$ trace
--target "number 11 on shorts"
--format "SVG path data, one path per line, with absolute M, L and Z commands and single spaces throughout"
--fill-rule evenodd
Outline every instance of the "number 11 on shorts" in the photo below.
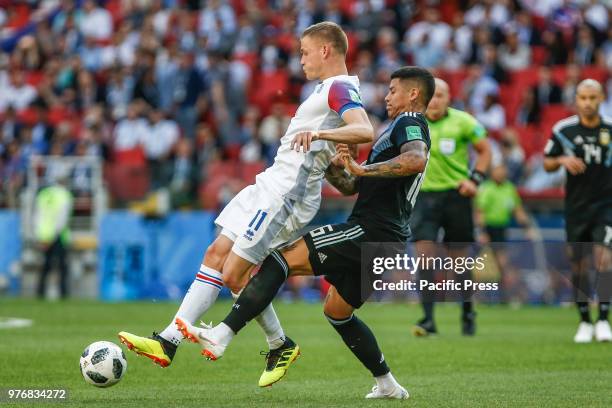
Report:
M 264 220 L 268 213 L 259 209 L 256 214 L 253 218 L 248 225 L 248 228 L 252 228 L 256 231 L 259 229 Z

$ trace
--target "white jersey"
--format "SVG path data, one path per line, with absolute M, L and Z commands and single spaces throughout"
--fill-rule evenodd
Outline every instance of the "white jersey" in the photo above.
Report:
M 320 200 L 321 185 L 325 170 L 329 165 L 335 152 L 335 143 L 321 140 L 313 142 L 309 153 L 299 152 L 291 149 L 291 142 L 296 134 L 306 131 L 313 131 L 337 128 L 344 125 L 341 114 L 350 109 L 362 107 L 359 91 L 359 79 L 355 76 L 341 75 L 328 78 L 317 85 L 312 93 L 298 108 L 285 134 L 281 139 L 281 144 L 279 148 L 273 165 L 256 177 L 256 183 L 267 190 L 292 200 Z
M 312 94 L 300 105 L 285 134 L 282 138 L 274 164 L 256 177 L 256 183 L 246 187 L 228 203 L 214 223 L 223 228 L 221 233 L 235 242 L 231 250 L 254 265 L 262 262 L 271 250 L 295 239 L 303 227 L 309 224 L 318 211 L 321 199 L 321 187 L 325 171 L 335 153 L 335 143 L 321 140 L 313 142 L 309 152 L 297 152 L 289 147 L 295 135 L 300 132 L 337 128 L 344 125 L 342 114 L 347 110 L 362 107 L 359 91 L 359 83 L 357 77 L 344 75 L 327 78 L 316 86 Z

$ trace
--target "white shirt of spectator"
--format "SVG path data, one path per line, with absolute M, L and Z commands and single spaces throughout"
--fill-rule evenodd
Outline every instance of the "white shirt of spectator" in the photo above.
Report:
M 114 148 L 119 151 L 126 150 L 130 150 L 142 145 L 150 130 L 146 120 L 142 119 L 136 119 L 132 120 L 125 118 L 118 122 L 114 130 Z
M 143 144 L 147 158 L 152 159 L 159 159 L 169 153 L 179 137 L 179 129 L 177 124 L 171 120 L 162 120 L 154 124 L 150 125 L 149 130 L 143 141 Z
M 97 40 L 107 40 L 111 37 L 113 30 L 113 23 L 111 14 L 105 8 L 97 8 L 90 13 L 83 15 L 80 23 L 79 28 L 82 34 L 87 37 L 92 37 Z
M 29 84 L 25 84 L 18 88 L 8 84 L 5 88 L 0 91 L 0 112 L 4 112 L 8 106 L 12 106 L 18 111 L 26 108 L 34 101 L 37 95 L 37 90 Z
M 452 36 L 452 29 L 447 23 L 441 22 L 434 24 L 424 21 L 422 21 L 412 25 L 405 35 L 405 39 L 409 48 L 417 47 L 420 45 L 422 38 L 425 34 L 429 34 L 429 44 L 432 46 L 444 49 Z

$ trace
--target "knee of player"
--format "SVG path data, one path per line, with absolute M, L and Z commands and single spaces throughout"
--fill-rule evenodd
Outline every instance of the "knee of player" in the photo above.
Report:
M 206 251 L 204 256 L 203 263 L 207 266 L 216 270 L 220 271 L 222 268 L 226 258 L 227 258 L 228 252 L 223 248 L 215 241 L 208 247 Z
M 237 274 L 233 273 L 227 273 L 224 271 L 222 275 L 223 283 L 224 281 L 224 286 L 234 293 L 237 294 L 243 289 L 245 282 L 243 277 Z
M 338 320 L 342 320 L 347 318 L 352 315 L 352 311 L 344 310 L 344 308 L 340 308 L 332 302 L 326 300 L 323 308 L 323 312 L 327 319 Z

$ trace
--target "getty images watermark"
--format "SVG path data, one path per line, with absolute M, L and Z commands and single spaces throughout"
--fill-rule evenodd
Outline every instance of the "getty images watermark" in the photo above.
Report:
M 369 243 L 362 244 L 361 268 L 361 300 L 404 300 L 413 301 L 421 298 L 434 301 L 476 301 L 494 303 L 507 302 L 556 304 L 562 302 L 572 302 L 579 298 L 591 300 L 602 297 L 608 297 L 612 290 L 612 279 L 605 279 L 609 276 L 592 269 L 589 277 L 590 285 L 583 282 L 577 286 L 571 272 L 572 254 L 580 253 L 588 255 L 597 252 L 594 243 L 573 244 L 570 252 L 565 242 L 522 242 L 494 243 L 484 245 L 473 243 L 429 243 L 425 244 Z

